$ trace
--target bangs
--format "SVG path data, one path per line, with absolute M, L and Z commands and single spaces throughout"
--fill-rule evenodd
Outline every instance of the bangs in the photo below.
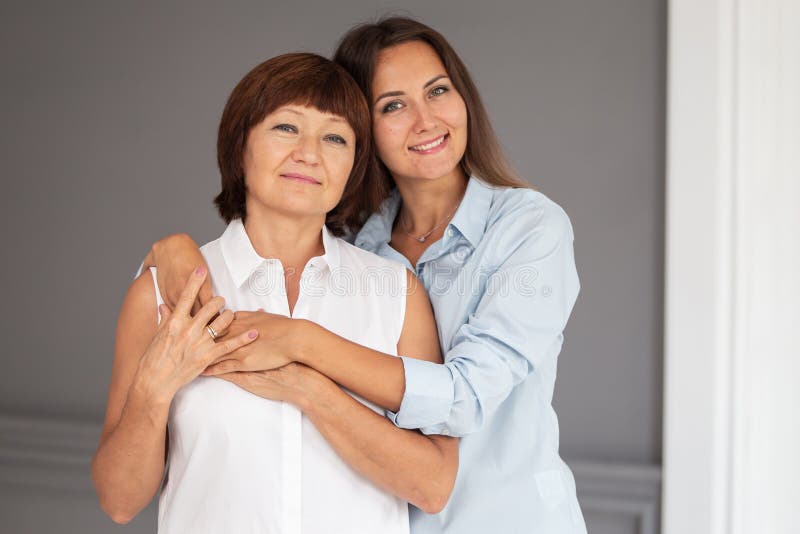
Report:
M 222 218 L 228 223 L 234 218 L 246 218 L 246 191 L 242 162 L 248 135 L 251 129 L 276 110 L 287 105 L 299 105 L 315 108 L 321 112 L 341 117 L 351 126 L 356 138 L 353 166 L 340 202 L 327 216 L 326 223 L 335 235 L 343 235 L 347 228 L 355 228 L 360 222 L 362 213 L 373 209 L 372 205 L 365 205 L 357 193 L 361 189 L 368 169 L 374 164 L 371 137 L 371 116 L 365 97 L 356 83 L 343 67 L 319 55 L 307 53 L 293 53 L 275 57 L 260 64 L 247 73 L 231 93 L 221 116 L 217 141 L 217 158 L 223 188 L 214 201 Z
M 357 84 L 344 69 L 327 59 L 303 54 L 288 54 L 271 60 L 270 71 L 261 79 L 258 102 L 262 105 L 254 107 L 249 126 L 252 127 L 278 108 L 292 104 L 313 107 L 324 113 L 340 116 L 346 120 L 355 132 L 357 141 L 362 144 L 366 142 L 371 134 L 371 119 L 365 98 Z

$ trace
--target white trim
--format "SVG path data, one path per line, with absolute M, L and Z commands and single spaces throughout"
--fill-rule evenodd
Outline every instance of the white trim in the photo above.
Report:
M 599 514 L 606 516 L 619 516 L 633 519 L 636 525 L 636 534 L 657 534 L 659 527 L 659 515 L 661 488 L 661 470 L 659 466 L 579 461 L 581 462 L 568 462 L 575 476 L 580 504 L 591 533 L 592 515 Z
M 800 5 L 794 0 L 671 0 L 669 18 L 669 56 L 665 308 L 663 534 L 733 534 L 756 531 L 775 533 L 797 530 L 788 514 L 799 493 L 790 480 L 800 475 L 796 451 L 800 449 L 800 436 L 793 408 L 800 404 L 796 358 L 800 260 L 800 227 L 798 179 L 800 175 L 800 109 L 797 96 L 800 92 Z

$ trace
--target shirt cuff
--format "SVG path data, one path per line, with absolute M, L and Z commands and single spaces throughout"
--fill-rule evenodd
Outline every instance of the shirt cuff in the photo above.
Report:
M 452 374 L 448 366 L 428 361 L 405 357 L 401 357 L 404 366 L 405 384 L 405 391 L 398 413 L 387 411 L 386 415 L 397 427 L 408 429 L 420 429 L 426 434 L 447 434 L 445 423 L 450 415 L 454 396 L 454 387 Z

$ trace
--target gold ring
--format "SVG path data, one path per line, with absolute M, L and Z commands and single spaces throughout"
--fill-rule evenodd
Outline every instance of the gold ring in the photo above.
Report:
M 206 329 L 211 336 L 213 340 L 216 340 L 219 334 L 215 331 L 211 325 L 210 324 L 206 326 Z

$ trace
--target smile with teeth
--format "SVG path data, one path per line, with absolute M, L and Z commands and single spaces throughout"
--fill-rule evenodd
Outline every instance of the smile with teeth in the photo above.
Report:
M 445 140 L 448 134 L 446 134 L 428 143 L 424 144 L 417 145 L 409 147 L 410 150 L 421 152 L 430 150 L 435 148 L 442 144 Z

